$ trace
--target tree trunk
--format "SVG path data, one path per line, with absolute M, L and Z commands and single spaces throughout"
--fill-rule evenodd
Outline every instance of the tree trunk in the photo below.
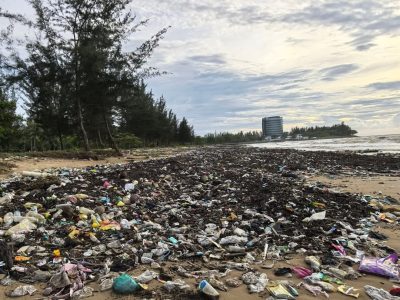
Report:
M 84 143 L 85 151 L 89 152 L 90 151 L 90 147 L 88 138 L 87 133 L 84 126 L 83 117 L 82 113 L 81 100 L 78 94 L 79 93 L 80 81 L 79 67 L 78 52 L 79 41 L 76 37 L 75 32 L 74 33 L 74 38 L 75 46 L 74 44 L 75 64 L 75 96 L 78 109 L 78 117 L 79 125 L 81 130 Z
M 99 129 L 97 130 L 98 140 L 101 148 L 104 148 L 104 143 L 103 143 L 100 130 Z
M 107 132 L 110 142 L 111 146 L 116 152 L 119 156 L 122 156 L 122 153 L 119 148 L 115 141 L 115 140 L 112 135 L 108 121 L 105 114 L 103 114 L 104 121 L 106 126 Z
M 60 146 L 60 150 L 62 150 L 63 152 L 64 148 L 64 145 L 62 133 L 59 133 L 59 138 Z
M 79 123 L 83 138 L 84 142 L 85 151 L 89 152 L 90 151 L 90 147 L 86 130 L 85 129 L 83 121 L 83 117 L 82 112 L 80 99 L 79 99 L 77 95 L 78 114 L 78 117 Z

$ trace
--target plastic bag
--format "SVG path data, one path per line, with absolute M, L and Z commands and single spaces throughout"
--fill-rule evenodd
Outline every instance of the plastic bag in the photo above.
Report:
M 360 294 L 358 289 L 356 289 L 350 286 L 344 285 L 342 285 L 338 287 L 338 291 L 343 294 L 356 298 L 358 298 Z
M 241 278 L 243 282 L 247 285 L 251 284 L 255 284 L 256 283 L 258 278 L 257 279 L 257 275 L 253 272 L 248 272 L 244 274 L 243 274 Z
M 363 257 L 360 263 L 359 270 L 361 272 L 369 273 L 386 277 L 393 278 L 399 278 L 399 269 L 396 263 L 398 259 L 398 255 L 394 253 L 386 257 L 378 259 L 373 257 Z
M 81 299 L 91 297 L 93 296 L 93 293 L 94 289 L 90 287 L 86 286 L 82 287 L 84 288 L 78 290 L 74 292 L 71 298 L 74 299 Z
M 267 288 L 270 294 L 276 298 L 281 299 L 294 299 L 296 298 L 292 295 L 290 293 L 284 286 L 280 284 L 275 284 L 277 285 L 269 285 Z
M 313 270 L 315 271 L 319 271 L 321 266 L 321 263 L 319 258 L 315 256 L 308 256 L 306 257 L 305 258 L 305 262 L 310 265 Z
M 261 273 L 261 274 L 257 279 L 257 280 L 255 284 L 251 284 L 248 286 L 250 293 L 259 293 L 264 291 L 268 281 L 267 275 L 265 273 Z
M 19 234 L 29 232 L 30 232 L 38 227 L 37 226 L 27 219 L 23 219 L 20 223 L 8 229 L 5 234 L 6 236 L 10 236 L 14 234 Z
M 309 276 L 313 273 L 310 269 L 303 267 L 295 267 L 292 269 L 292 273 L 294 273 L 297 277 L 302 278 Z
M 297 286 L 304 286 L 304 288 L 315 296 L 318 296 L 320 294 L 324 295 L 327 298 L 329 298 L 329 296 L 325 291 L 324 292 L 320 286 L 315 286 L 307 284 L 307 283 L 302 282 Z
M 2 205 L 10 203 L 14 197 L 14 193 L 6 193 L 4 196 L 0 197 L 0 205 Z
M 222 291 L 228 291 L 228 290 L 224 283 L 215 278 L 215 276 L 211 276 L 210 278 L 209 276 L 209 283 L 213 286 Z
M 155 272 L 150 270 L 146 270 L 145 272 L 140 275 L 136 278 L 136 281 L 140 283 L 147 283 L 156 278 L 159 275 Z
M 235 236 L 227 236 L 223 238 L 222 238 L 219 243 L 220 245 L 237 244 L 245 243 L 249 240 L 248 239 L 247 237 Z
M 320 286 L 323 290 L 329 293 L 336 292 L 337 290 L 333 285 L 327 282 L 321 281 L 319 281 L 315 284 L 319 286 Z
M 393 296 L 388 292 L 382 289 L 378 289 L 378 288 L 371 286 L 368 285 L 364 286 L 365 293 L 372 299 L 375 300 L 396 300 L 400 299 L 396 296 Z
M 320 220 L 324 220 L 326 217 L 326 211 L 322 211 L 322 212 L 315 213 L 309 217 L 306 218 L 301 221 L 305 222 L 308 222 Z
M 16 288 L 7 295 L 10 297 L 19 297 L 24 296 L 30 294 L 28 295 L 33 295 L 37 290 L 34 286 L 30 285 L 26 285 L 24 286 L 20 286 Z
M 118 277 L 114 279 L 112 288 L 115 293 L 120 294 L 131 294 L 136 292 L 141 289 L 141 287 L 133 278 L 126 274 L 123 274 Z
M 175 281 L 169 281 L 165 282 L 164 286 L 163 286 L 166 290 L 170 292 L 174 290 L 175 289 L 183 290 L 192 288 L 182 280 L 179 279 Z
M 347 277 L 348 273 L 345 271 L 338 268 L 337 268 L 332 267 L 328 268 L 328 270 L 332 275 L 341 279 L 343 279 Z
M 102 280 L 100 284 L 100 290 L 103 291 L 110 290 L 112 288 L 113 284 L 113 279 L 109 278 L 106 278 Z
M 229 278 L 225 280 L 226 285 L 233 288 L 239 287 L 241 284 L 238 278 Z

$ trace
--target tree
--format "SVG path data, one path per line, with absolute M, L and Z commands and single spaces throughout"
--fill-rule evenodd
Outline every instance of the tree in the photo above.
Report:
M 192 141 L 194 137 L 193 127 L 192 129 L 191 125 L 190 127 L 185 117 L 181 120 L 181 121 L 178 128 L 178 141 L 182 143 L 188 143 Z
M 112 132 L 115 123 L 116 112 L 119 108 L 120 98 L 135 88 L 143 77 L 162 75 L 157 69 L 145 65 L 167 30 L 163 29 L 141 44 L 133 51 L 123 51 L 123 44 L 140 28 L 148 21 L 136 22 L 136 17 L 129 8 L 132 0 L 28 0 L 36 12 L 36 19 L 33 23 L 20 22 L 31 26 L 36 32 L 36 39 L 25 44 L 29 57 L 18 56 L 14 50 L 7 62 L 1 64 L 7 71 L 8 82 L 15 85 L 23 92 L 29 104 L 29 113 L 35 121 L 42 124 L 44 128 L 55 128 L 49 131 L 49 136 L 55 135 L 57 130 L 61 146 L 64 131 L 71 125 L 77 125 L 80 129 L 83 144 L 86 150 L 90 150 L 90 141 L 98 138 L 102 144 L 101 133 L 105 132 L 111 145 L 118 151 L 118 147 L 114 140 Z M 7 17 L 13 20 L 18 20 L 15 14 Z
M 12 147 L 14 142 L 18 141 L 19 130 L 21 126 L 21 117 L 16 114 L 16 100 L 8 100 L 6 96 L 0 88 L 0 149 L 9 151 Z

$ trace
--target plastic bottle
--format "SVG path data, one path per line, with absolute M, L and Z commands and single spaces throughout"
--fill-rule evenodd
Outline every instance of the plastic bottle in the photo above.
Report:
M 97 238 L 94 233 L 90 232 L 89 235 L 90 240 L 95 243 L 100 243 L 100 242 Z
M 92 210 L 84 207 L 79 207 L 79 211 L 81 214 L 90 215 L 94 214 L 96 213 Z M 78 210 L 78 207 L 77 208 Z
M 11 212 L 10 212 L 6 214 L 3 219 L 4 221 L 4 223 L 5 227 L 9 227 L 14 221 L 14 214 Z

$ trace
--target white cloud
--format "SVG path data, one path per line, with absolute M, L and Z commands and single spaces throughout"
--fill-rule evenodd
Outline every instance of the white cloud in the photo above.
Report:
M 294 0 L 275 1 L 253 0 L 200 0 L 134 0 L 132 6 L 140 19 L 150 18 L 149 26 L 136 36 L 141 40 L 153 34 L 163 27 L 172 26 L 150 62 L 171 75 L 150 80 L 149 85 L 156 95 L 165 95 L 169 106 L 181 117 L 186 116 L 199 134 L 221 130 L 260 129 L 261 116 L 279 114 L 284 117 L 286 130 L 295 125 L 305 126 L 346 121 L 362 134 L 379 133 L 400 133 L 400 92 L 397 85 L 400 80 L 400 2 L 393 0 L 357 0 L 353 1 L 337 0 L 300 1 Z M 2 5 L 10 10 L 30 13 L 18 0 L 2 0 Z M 132 48 L 136 41 L 131 41 L 125 48 Z

